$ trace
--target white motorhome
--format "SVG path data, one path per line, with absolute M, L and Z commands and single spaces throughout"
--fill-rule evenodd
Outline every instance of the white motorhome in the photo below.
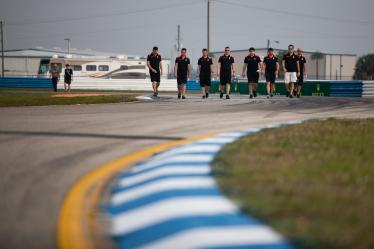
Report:
M 118 79 L 146 79 L 149 75 L 149 71 L 147 67 L 145 58 L 134 57 L 130 58 L 126 56 L 109 57 L 87 56 L 83 56 L 79 57 L 55 57 L 48 60 L 42 60 L 40 64 L 39 75 L 47 75 L 52 64 L 56 64 L 62 75 L 67 63 L 70 65 L 74 72 L 74 77 L 93 78 Z M 170 62 L 164 59 L 163 64 L 163 73 L 162 78 L 168 78 L 169 72 L 169 66 Z

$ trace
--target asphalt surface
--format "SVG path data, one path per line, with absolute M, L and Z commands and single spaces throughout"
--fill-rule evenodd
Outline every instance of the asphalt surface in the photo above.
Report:
M 198 95 L 194 95 L 185 100 L 179 100 L 172 96 L 164 96 L 154 101 L 143 101 L 131 103 L 88 105 L 0 108 L 0 248 L 56 248 L 56 224 L 58 215 L 64 196 L 69 188 L 82 176 L 106 162 L 133 151 L 162 142 L 209 133 L 233 131 L 283 121 L 303 119 L 337 117 L 342 118 L 359 118 L 374 117 L 374 99 L 318 97 L 304 97 L 300 99 L 288 99 L 284 97 L 276 97 L 269 100 L 261 96 L 254 100 L 250 100 L 245 96 L 232 96 L 232 100 L 220 100 L 216 95 L 204 101 Z

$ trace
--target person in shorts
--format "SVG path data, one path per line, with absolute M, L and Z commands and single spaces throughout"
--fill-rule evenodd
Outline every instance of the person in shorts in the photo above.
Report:
M 288 47 L 288 53 L 283 56 L 282 64 L 284 72 L 284 77 L 286 89 L 286 97 L 294 98 L 293 97 L 294 85 L 297 81 L 297 77 L 300 75 L 299 63 L 298 59 L 294 52 L 294 47 L 291 43 Z
M 218 62 L 218 75 L 220 79 L 220 97 L 222 100 L 224 92 L 224 91 L 226 87 L 226 99 L 230 99 L 230 93 L 231 81 L 232 75 L 235 75 L 235 62 L 234 57 L 231 56 L 230 52 L 230 48 L 227 46 L 225 49 L 224 55 L 220 56 Z
M 199 58 L 198 63 L 197 73 L 202 91 L 202 98 L 205 99 L 209 97 L 209 91 L 211 84 L 211 80 L 213 72 L 213 62 L 212 58 L 208 56 L 208 51 L 205 47 L 202 51 L 202 57 Z
M 273 97 L 274 92 L 275 88 L 275 81 L 278 76 L 279 65 L 278 60 L 278 59 L 274 54 L 273 48 L 269 48 L 267 54 L 268 55 L 264 57 L 263 64 L 262 63 L 263 67 L 262 71 L 266 74 L 265 75 L 267 87 L 267 98 L 272 97 Z
M 153 92 L 153 96 L 156 97 L 158 96 L 158 89 L 160 85 L 160 78 L 162 74 L 162 65 L 161 60 L 162 62 L 161 56 L 158 52 L 158 47 L 154 46 L 156 47 L 153 47 L 152 51 L 147 57 L 147 65 L 149 69 L 150 76 L 152 84 Z
M 190 59 L 187 57 L 186 52 L 187 54 L 187 49 L 182 47 L 180 56 L 176 58 L 174 68 L 174 75 L 177 80 L 178 88 L 178 98 L 179 100 L 182 96 L 182 99 L 186 99 L 186 88 L 187 80 L 189 79 L 190 75 Z
M 66 93 L 66 91 L 70 92 L 71 88 L 70 86 L 73 78 L 73 71 L 69 64 L 66 64 L 66 67 L 64 73 L 64 89 Z
M 259 78 L 259 74 L 261 70 L 261 61 L 260 57 L 255 54 L 255 50 L 252 46 L 249 50 L 249 55 L 245 57 L 243 66 L 243 70 L 242 74 L 244 78 L 246 73 L 248 81 L 249 87 L 249 98 L 257 97 L 257 89 Z

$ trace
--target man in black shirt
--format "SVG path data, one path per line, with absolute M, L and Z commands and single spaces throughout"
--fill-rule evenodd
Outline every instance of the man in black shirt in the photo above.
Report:
M 291 43 L 288 47 L 288 53 L 283 56 L 282 64 L 284 72 L 285 83 L 286 89 L 286 97 L 294 98 L 293 97 L 294 83 L 298 82 L 297 81 L 297 77 L 299 74 L 299 63 L 297 57 L 294 52 L 294 47 Z
M 190 60 L 186 55 L 186 48 L 182 48 L 181 50 L 181 54 L 180 56 L 176 58 L 174 68 L 174 73 L 176 80 L 177 78 L 178 90 L 178 99 L 180 99 L 182 94 L 182 99 L 185 99 L 186 89 L 186 85 L 187 81 L 190 76 Z
M 230 99 L 230 95 L 229 97 L 230 92 L 231 80 L 232 75 L 235 75 L 235 70 L 234 63 L 235 63 L 234 59 L 230 54 L 230 48 L 226 46 L 225 50 L 224 55 L 221 56 L 218 61 L 218 68 L 217 73 L 218 71 L 218 76 L 220 79 L 220 98 L 223 98 L 223 94 L 226 85 L 226 99 Z
M 203 96 L 202 97 L 203 99 L 208 98 L 209 94 L 209 89 L 211 85 L 211 79 L 213 72 L 213 63 L 212 58 L 208 56 L 208 51 L 205 47 L 202 51 L 202 56 L 198 61 L 198 65 L 197 74 L 199 77 L 200 84 L 202 91 Z
M 278 72 L 279 68 L 278 58 L 274 55 L 273 48 L 268 48 L 268 53 L 266 57 L 264 57 L 263 64 L 263 70 L 261 71 L 265 72 L 265 75 L 267 87 L 267 98 L 272 97 L 273 97 L 274 92 L 275 88 L 275 81 L 278 76 Z
M 259 56 L 255 55 L 255 50 L 252 46 L 249 50 L 249 54 L 244 60 L 242 76 L 245 77 L 245 71 L 247 72 L 247 76 L 249 85 L 249 98 L 257 97 L 257 88 L 259 77 L 259 73 L 261 69 L 261 60 Z
M 298 98 L 300 98 L 301 94 L 302 85 L 304 80 L 304 78 L 306 75 L 306 70 L 307 72 L 306 65 L 306 60 L 304 56 L 302 54 L 302 49 L 298 48 L 297 53 L 297 58 L 299 62 L 299 69 L 300 69 L 298 78 L 296 88 L 297 93 L 296 93 Z
M 161 56 L 158 52 L 158 47 L 154 46 L 152 52 L 147 57 L 147 66 L 148 66 L 152 84 L 153 92 L 153 96 L 156 97 L 158 96 L 158 89 L 160 85 L 160 78 L 162 74 L 162 69 Z
M 64 88 L 66 93 L 66 91 L 70 92 L 71 88 L 70 87 L 72 80 L 73 74 L 73 70 L 71 69 L 69 64 L 66 64 L 66 66 L 64 74 Z

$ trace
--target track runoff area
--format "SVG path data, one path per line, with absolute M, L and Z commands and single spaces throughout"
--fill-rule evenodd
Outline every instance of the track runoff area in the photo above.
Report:
M 260 74 L 264 74 L 266 81 L 266 94 L 267 98 L 273 98 L 275 90 L 275 81 L 278 77 L 281 62 L 286 90 L 286 97 L 293 98 L 294 96 L 300 98 L 301 96 L 302 85 L 307 72 L 306 59 L 302 54 L 302 50 L 298 49 L 296 54 L 291 43 L 288 47 L 288 53 L 284 55 L 281 60 L 275 55 L 273 49 L 269 47 L 267 56 L 261 61 L 260 57 L 256 55 L 253 46 L 249 50 L 249 55 L 245 57 L 242 72 L 242 76 L 247 77 L 249 85 L 249 98 L 255 98 L 258 94 L 257 90 Z M 230 99 L 231 89 L 231 83 L 236 74 L 235 63 L 235 58 L 231 56 L 229 47 L 225 47 L 224 54 L 218 58 L 217 72 L 220 83 L 219 91 L 220 93 L 220 98 Z M 177 80 L 178 90 L 178 99 L 186 99 L 186 86 L 191 70 L 190 66 L 191 62 L 187 55 L 187 49 L 182 47 L 180 56 L 175 59 L 174 70 L 174 75 Z M 202 49 L 202 55 L 198 61 L 197 77 L 199 81 L 202 91 L 202 99 L 209 98 L 209 89 L 211 85 L 211 80 L 214 71 L 213 66 L 213 60 L 209 55 L 207 49 Z M 149 69 L 154 98 L 158 96 L 158 88 L 160 85 L 160 77 L 163 71 L 161 60 L 161 56 L 158 52 L 158 47 L 153 47 L 152 51 L 147 57 L 147 65 Z

